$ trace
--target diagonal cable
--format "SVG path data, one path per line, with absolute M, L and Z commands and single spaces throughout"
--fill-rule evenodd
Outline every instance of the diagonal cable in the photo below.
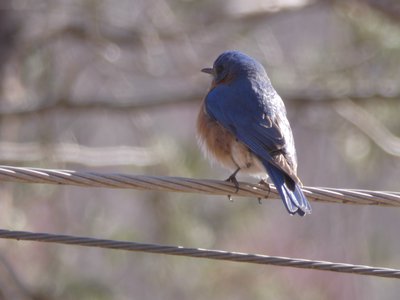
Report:
M 56 184 L 92 187 L 119 188 L 125 188 L 143 190 L 151 190 L 165 192 L 177 192 L 196 193 L 214 195 L 229 195 L 253 197 L 271 199 L 278 199 L 279 196 L 274 186 L 269 188 L 264 185 L 239 182 L 239 188 L 237 192 L 234 184 L 225 181 L 205 179 L 195 179 L 179 177 L 155 176 L 134 175 L 130 174 L 90 172 L 66 170 L 60 170 L 5 166 L 0 166 L 0 180 L 29 183 L 37 183 Z M 348 204 L 355 204 L 389 206 L 400 206 L 400 192 L 395 192 L 332 188 L 321 187 L 304 187 L 303 190 L 308 199 L 314 201 Z
M 205 258 L 210 259 L 268 265 L 282 266 L 307 269 L 311 269 L 344 273 L 350 273 L 400 279 L 400 270 L 388 268 L 375 267 L 342 263 L 335 263 L 326 261 L 310 260 L 267 255 L 232 252 L 221 250 L 214 250 L 198 248 L 189 248 L 178 246 L 151 244 L 123 241 L 76 236 L 44 233 L 37 233 L 22 231 L 12 231 L 0 229 L 0 238 L 20 240 L 73 245 L 78 245 L 88 247 L 97 247 L 101 248 L 161 254 L 199 258 Z

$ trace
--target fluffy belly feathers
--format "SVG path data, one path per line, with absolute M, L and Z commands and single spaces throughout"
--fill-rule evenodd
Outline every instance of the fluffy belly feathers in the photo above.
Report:
M 232 133 L 223 127 L 217 122 L 209 117 L 206 113 L 203 105 L 199 113 L 197 121 L 197 127 L 198 139 L 202 149 L 206 156 L 219 163 L 223 166 L 231 170 L 236 170 L 238 167 L 243 172 L 263 177 L 266 177 L 266 171 L 260 160 L 254 155 L 251 152 L 244 144 L 236 140 Z

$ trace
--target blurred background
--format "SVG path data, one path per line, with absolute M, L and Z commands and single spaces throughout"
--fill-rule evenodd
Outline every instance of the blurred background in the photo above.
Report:
M 13 0 L 0 2 L 0 163 L 8 165 L 168 176 L 225 179 L 230 173 L 207 162 L 199 151 L 195 136 L 195 121 L 200 102 L 212 80 L 199 69 L 210 66 L 219 53 L 229 49 L 241 50 L 262 62 L 278 92 L 285 101 L 295 138 L 299 162 L 299 174 L 305 185 L 399 191 L 400 161 L 400 7 L 397 0 L 322 1 L 300 0 L 249 1 L 137 0 Z M 289 216 L 279 200 L 264 201 L 260 206 L 256 199 L 235 198 L 233 204 L 224 197 L 46 185 L 0 183 L 0 228 L 90 236 L 102 238 L 216 249 L 400 268 L 399 209 L 390 208 L 313 203 L 313 215 L 303 218 Z M 0 240 L 0 299 L 398 299 L 400 285 L 395 280 L 317 271 L 243 264 L 118 251 Z M 239 179 L 254 182 L 252 178 Z

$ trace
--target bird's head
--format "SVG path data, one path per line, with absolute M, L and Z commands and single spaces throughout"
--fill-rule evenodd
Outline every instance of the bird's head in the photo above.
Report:
M 212 68 L 205 68 L 200 71 L 213 75 L 213 84 L 216 85 L 223 83 L 228 83 L 233 81 L 233 80 L 245 77 L 246 78 L 251 78 L 249 77 L 257 78 L 261 76 L 266 78 L 266 72 L 262 65 L 257 61 L 241 52 L 237 51 L 226 51 L 221 54 L 215 61 Z

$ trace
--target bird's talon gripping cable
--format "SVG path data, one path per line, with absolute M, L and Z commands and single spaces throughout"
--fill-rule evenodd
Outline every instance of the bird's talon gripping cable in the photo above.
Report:
M 235 188 L 235 192 L 236 194 L 239 190 L 239 184 L 236 178 L 236 174 L 239 172 L 240 168 L 241 167 L 238 167 L 233 174 L 232 174 L 224 181 L 229 182 L 230 182 L 234 184 Z M 230 195 L 228 195 L 228 197 L 229 201 L 233 202 L 232 196 Z
M 270 195 L 270 191 L 271 191 L 269 183 L 263 179 L 261 179 L 258 184 L 264 187 L 267 187 L 268 189 L 268 194 L 263 198 L 268 199 L 269 195 Z M 261 199 L 262 201 L 261 197 L 258 198 L 259 204 L 261 204 Z
M 236 190 L 235 191 L 236 194 L 239 190 L 239 184 L 236 178 L 237 173 L 240 171 L 240 167 L 238 167 L 235 171 L 235 172 L 230 175 L 225 181 L 230 182 L 234 184 Z

